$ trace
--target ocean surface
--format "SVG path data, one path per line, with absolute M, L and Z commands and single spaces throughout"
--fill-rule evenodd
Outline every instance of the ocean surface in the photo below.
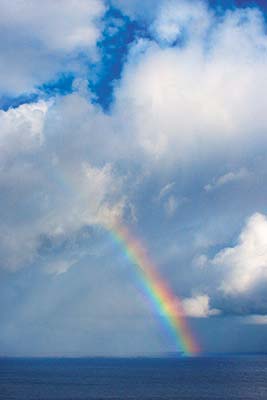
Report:
M 152 400 L 156 399 L 203 400 L 209 399 L 216 400 L 246 399 L 267 400 L 267 356 L 254 356 L 237 357 L 231 356 L 217 357 L 154 359 L 31 359 L 0 359 L 0 400 L 91 400 L 113 399 Z

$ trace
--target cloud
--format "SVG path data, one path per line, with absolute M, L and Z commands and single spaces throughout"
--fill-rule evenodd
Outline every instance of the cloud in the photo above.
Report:
M 166 184 L 160 191 L 158 198 L 160 200 L 165 196 L 172 190 L 175 185 L 175 182 L 171 182 L 171 183 Z
M 179 203 L 177 199 L 173 196 L 170 196 L 165 203 L 164 206 L 166 212 L 169 217 L 173 216 L 177 209 L 179 205 Z
M 2 39 L 0 45 L 0 73 L 1 77 L 0 92 L 14 95 L 33 90 L 36 85 L 40 85 L 48 80 L 55 79 L 57 74 L 66 71 L 74 71 L 81 73 L 84 66 L 81 60 L 77 62 L 81 54 L 94 56 L 96 43 L 101 33 L 100 20 L 104 13 L 105 9 L 104 3 L 100 0 L 60 0 L 56 1 L 50 0 L 41 3 L 33 0 L 25 1 L 15 0 L 11 2 L 7 0 L 1 0 L 0 31 Z
M 191 298 L 187 298 L 183 299 L 182 304 L 186 315 L 190 317 L 197 318 L 206 318 L 210 316 L 214 316 L 220 314 L 220 310 L 216 309 L 211 309 L 210 306 L 210 299 L 208 295 L 199 294 Z
M 194 176 L 191 162 L 197 168 L 205 154 L 206 163 L 230 144 L 234 157 L 251 136 L 256 141 L 264 131 L 266 115 L 264 105 L 267 99 L 261 83 L 265 82 L 267 45 L 263 18 L 259 11 L 251 9 L 231 11 L 218 18 L 202 3 L 196 3 L 196 8 L 184 1 L 179 8 L 175 2 L 169 2 L 157 9 L 157 16 L 150 28 L 155 38 L 138 40 L 133 44 L 124 69 L 121 82 L 117 82 L 114 104 L 109 114 L 104 114 L 97 105 L 92 104 L 90 94 L 86 92 L 87 82 L 73 94 L 46 102 L 25 105 L 0 114 L 3 128 L 1 134 L 2 158 L 3 166 L 0 179 L 2 190 L 1 204 L 4 216 L 2 227 L 2 242 L 3 264 L 12 270 L 32 262 L 38 255 L 44 235 L 53 239 L 70 235 L 87 225 L 101 223 L 110 224 L 116 216 L 122 215 L 126 204 L 138 214 L 137 205 L 128 201 L 128 187 L 134 199 L 141 186 L 133 178 L 138 163 L 138 176 L 156 177 L 158 173 L 166 174 L 168 183 L 162 188 L 159 195 L 166 217 L 175 216 L 178 207 L 187 197 L 182 191 L 187 190 L 180 181 L 175 182 L 178 194 L 172 194 L 177 164 Z M 53 44 L 50 51 L 72 52 L 90 42 L 93 47 L 96 39 L 78 35 L 71 41 L 68 35 L 73 35 L 64 30 L 65 34 Z M 100 2 L 89 19 L 89 3 L 85 2 L 73 17 L 75 21 L 69 29 L 74 30 L 88 20 L 92 22 L 99 18 L 103 9 Z M 183 43 L 176 44 L 163 33 L 165 24 L 187 31 Z M 245 167 L 219 177 L 212 185 L 217 187 L 242 178 L 246 173 Z M 49 45 L 52 32 L 44 31 L 40 32 L 42 44 Z M 17 207 L 16 217 L 11 218 L 11 203 Z M 36 12 L 36 7 L 30 1 L 30 17 Z M 65 10 L 71 19 L 71 7 L 68 2 Z M 49 1 L 45 15 L 49 15 L 51 5 Z M 259 92 L 263 98 L 258 101 Z M 6 2 L 6 12 L 10 11 Z
M 267 75 L 267 40 L 263 15 L 256 9 L 238 9 L 226 12 L 222 17 L 214 17 L 212 11 L 206 10 L 205 23 L 199 36 L 195 31 L 202 22 L 202 14 L 185 1 L 183 13 L 187 15 L 185 22 L 188 32 L 183 43 L 170 47 L 162 46 L 154 41 L 141 39 L 133 45 L 123 72 L 122 81 L 117 85 L 114 108 L 114 114 L 124 125 L 127 120 L 127 137 L 131 138 L 132 145 L 140 149 L 139 154 L 149 158 L 153 162 L 174 167 L 179 163 L 196 164 L 202 160 L 212 159 L 226 154 L 228 160 L 239 157 L 248 150 L 252 151 L 265 141 L 264 136 L 266 121 L 267 90 L 263 88 Z M 179 3 L 172 3 L 172 11 L 168 14 L 175 15 L 174 8 L 180 13 Z M 160 14 L 154 23 L 153 29 L 161 29 Z M 191 25 L 190 20 L 196 21 Z
M 43 141 L 43 128 L 45 117 L 48 107 L 48 103 L 42 102 L 37 102 L 39 103 L 26 104 L 16 109 L 11 109 L 7 112 L 0 110 L 1 131 L 0 136 L 0 141 L 1 155 L 0 162 L 2 168 L 6 164 L 7 160 L 14 157 L 19 154 L 26 154 L 34 151 L 39 148 Z
M 157 199 L 159 202 L 163 202 L 164 209 L 166 214 L 170 217 L 175 213 L 179 205 L 179 201 L 178 200 L 175 196 L 170 194 L 175 185 L 175 181 L 167 184 L 161 189 Z
M 0 135 L 1 156 L 0 165 L 0 188 L 1 192 L 0 203 L 1 208 L 0 241 L 1 266 L 10 270 L 14 270 L 30 264 L 36 260 L 40 252 L 45 238 L 55 243 L 65 240 L 85 226 L 99 224 L 111 224 L 114 219 L 122 214 L 125 196 L 120 193 L 121 180 L 114 172 L 111 163 L 103 162 L 101 166 L 94 165 L 94 160 L 90 158 L 90 152 L 86 153 L 86 148 L 90 147 L 93 153 L 93 131 L 90 135 L 94 116 L 102 118 L 83 97 L 75 94 L 50 104 L 44 102 L 26 105 L 0 113 L 0 122 L 2 127 Z M 87 115 L 86 119 L 81 120 L 83 127 L 78 134 L 73 124 L 71 126 L 72 114 L 67 112 L 76 109 L 76 115 L 80 116 L 83 112 Z M 79 142 L 79 135 L 83 136 L 83 140 Z M 82 135 L 87 132 L 87 136 Z
M 57 74 L 72 69 L 76 78 L 71 95 L 64 95 L 0 112 L 0 248 L 1 268 L 20 272 L 10 275 L 0 270 L 4 278 L 0 291 L 1 299 L 21 299 L 22 306 L 7 318 L 17 333 L 25 325 L 24 333 L 27 338 L 32 307 L 33 323 L 51 319 L 51 330 L 61 311 L 60 304 L 69 312 L 68 306 L 73 308 L 72 324 L 81 328 L 76 331 L 85 332 L 83 349 L 88 349 L 88 325 L 90 329 L 90 351 L 103 348 L 99 338 L 105 331 L 110 338 L 120 329 L 131 338 L 132 327 L 138 329 L 141 320 L 141 341 L 144 348 L 154 340 L 154 349 L 163 349 L 157 342 L 154 323 L 148 320 L 150 306 L 139 293 L 119 249 L 105 235 L 99 225 L 109 228 L 118 216 L 134 224 L 134 231 L 145 240 L 148 252 L 158 265 L 159 271 L 182 297 L 185 311 L 189 317 L 204 318 L 215 315 L 266 315 L 266 298 L 267 258 L 265 254 L 267 231 L 266 206 L 266 163 L 267 49 L 266 26 L 263 15 L 253 8 L 231 10 L 217 15 L 202 2 L 146 1 L 117 2 L 134 18 L 141 20 L 146 6 L 145 26 L 134 32 L 134 40 L 129 46 L 129 54 L 123 54 L 124 64 L 121 80 L 107 82 L 115 88 L 114 101 L 106 114 L 88 91 L 87 70 L 88 59 L 95 56 L 95 45 L 101 34 L 101 17 L 105 9 L 101 1 L 64 2 L 60 1 L 42 4 L 39 14 L 35 2 L 19 3 L 25 13 L 11 3 L 4 2 L 6 18 L 0 17 L 3 35 L 8 38 L 12 54 L 8 52 L 3 41 L 0 48 L 2 70 L 1 90 L 13 93 L 29 90 Z M 249 180 L 250 190 L 239 184 L 239 191 L 231 191 L 231 184 L 246 178 L 251 170 L 256 178 Z M 127 351 L 134 345 L 120 337 L 113 341 Z M 247 215 L 251 215 L 234 244 L 230 245 Z M 8 280 L 19 283 L 24 287 L 10 283 L 10 293 L 1 290 Z M 51 298 L 47 307 L 47 291 L 50 284 L 54 285 Z M 89 303 L 98 305 L 86 320 Z M 214 196 L 208 196 L 202 189 L 207 182 L 206 190 L 214 190 Z M 177 213 L 177 209 L 187 200 L 186 206 Z M 63 334 L 68 324 L 61 321 Z M 43 287 L 39 303 L 34 302 Z M 64 352 L 69 344 L 66 335 L 65 340 Z M 51 334 L 51 348 L 56 345 Z M 76 310 L 83 310 L 76 319 Z M 104 339 L 107 348 L 112 344 Z M 29 286 L 33 290 L 28 298 Z
M 189 35 L 201 40 L 207 29 L 211 23 L 212 15 L 208 11 L 206 3 L 202 1 L 195 1 L 191 2 L 182 0 L 177 7 L 177 2 L 173 1 L 164 1 L 158 11 L 158 16 L 153 23 L 151 31 L 154 33 L 154 37 L 163 45 L 171 45 L 179 39 L 183 39 Z
M 221 288 L 224 293 L 235 295 L 248 292 L 262 283 L 267 281 L 267 219 L 265 215 L 258 213 L 256 213 L 249 218 L 238 239 L 237 246 L 225 248 L 216 254 L 214 258 L 211 260 L 211 264 L 222 269 L 224 276 Z
M 175 186 L 175 182 L 170 182 L 162 187 L 156 200 L 163 205 L 164 210 L 167 216 L 168 217 L 172 217 L 176 212 L 179 207 L 188 201 L 188 199 L 184 197 L 175 196 L 172 192 Z
M 45 267 L 45 272 L 52 275 L 59 275 L 65 273 L 75 264 L 76 260 L 57 260 L 46 264 Z
M 254 315 L 246 317 L 244 322 L 247 324 L 254 325 L 267 325 L 267 315 Z
M 237 182 L 241 180 L 245 179 L 249 177 L 249 173 L 246 168 L 241 168 L 241 169 L 235 172 L 229 172 L 226 174 L 221 176 L 215 180 L 211 183 L 206 185 L 204 188 L 207 192 L 211 191 L 217 188 L 232 182 Z

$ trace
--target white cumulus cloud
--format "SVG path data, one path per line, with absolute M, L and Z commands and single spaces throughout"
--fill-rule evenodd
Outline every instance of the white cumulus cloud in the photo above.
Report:
M 2 128 L 0 135 L 1 156 L 0 161 L 0 189 L 1 193 L 0 202 L 1 213 L 0 226 L 0 244 L 1 266 L 11 270 L 15 270 L 31 263 L 36 259 L 42 242 L 42 238 L 47 237 L 53 241 L 63 240 L 79 231 L 83 226 L 98 224 L 111 224 L 114 219 L 121 215 L 124 205 L 124 196 L 120 195 L 121 179 L 114 173 L 112 164 L 105 162 L 100 165 L 94 165 L 94 161 L 85 148 L 91 148 L 91 155 L 94 151 L 93 144 L 94 129 L 92 127 L 94 116 L 101 119 L 101 115 L 83 98 L 75 94 L 54 103 L 46 103 L 26 104 L 14 109 L 0 112 L 0 121 Z M 69 107 L 79 115 L 84 112 L 88 118 L 81 120 L 83 127 L 78 134 L 76 129 L 70 123 L 72 116 L 68 111 Z M 66 267 L 61 263 L 59 267 L 61 271 Z M 79 141 L 79 134 L 83 136 L 83 140 Z
M 236 246 L 223 249 L 211 260 L 212 265 L 219 267 L 223 270 L 223 282 L 221 286 L 222 290 L 228 294 L 236 294 L 245 293 L 249 291 L 259 284 L 266 282 L 267 284 L 267 219 L 265 215 L 258 213 L 256 213 L 249 218 L 238 239 Z
M 202 14 L 188 2 L 183 2 L 182 13 L 187 16 L 183 20 L 188 33 L 182 46 L 162 47 L 153 40 L 139 40 L 133 47 L 123 73 L 122 80 L 117 86 L 114 109 L 114 116 L 123 124 L 127 123 L 127 137 L 131 138 L 131 143 L 152 160 L 160 160 L 172 165 L 178 162 L 193 162 L 222 153 L 228 157 L 239 154 L 246 149 L 254 149 L 260 142 L 265 143 L 264 133 L 267 122 L 266 110 L 267 104 L 267 39 L 264 18 L 258 9 L 240 9 L 229 11 L 222 17 L 214 17 L 212 12 L 206 10 L 204 28 Z M 180 12 L 179 2 L 172 4 L 172 12 L 168 12 L 171 16 L 175 16 L 175 7 L 178 16 Z M 193 33 L 199 24 L 202 30 L 201 36 Z M 161 24 L 157 25 L 157 19 L 153 29 L 160 29 Z M 169 9 L 162 7 L 163 14 Z
M 78 64 L 75 60 L 79 53 L 89 54 L 93 55 L 97 41 L 101 33 L 100 20 L 105 10 L 103 0 L 46 0 L 45 2 L 32 0 L 23 1 L 17 0 L 12 1 L 0 0 L 0 33 L 2 39 L 0 45 L 0 93 L 17 94 L 33 90 L 35 85 L 39 85 L 50 79 L 55 79 L 57 73 L 72 70 L 78 71 L 84 67 Z
M 205 318 L 210 316 L 214 316 L 220 314 L 220 310 L 210 308 L 210 299 L 208 295 L 200 294 L 191 298 L 187 298 L 183 299 L 182 304 L 186 315 L 190 317 L 201 318 Z

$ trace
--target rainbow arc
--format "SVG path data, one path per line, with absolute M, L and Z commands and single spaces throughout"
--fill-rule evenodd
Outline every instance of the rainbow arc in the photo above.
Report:
M 178 351 L 182 351 L 185 355 L 192 356 L 198 354 L 200 350 L 199 346 L 194 338 L 192 333 L 188 325 L 184 312 L 181 300 L 173 294 L 171 290 L 159 275 L 156 268 L 144 247 L 138 239 L 132 235 L 128 228 L 120 223 L 116 223 L 112 228 L 113 237 L 123 248 L 128 258 L 136 268 L 146 293 L 150 301 L 153 305 L 157 313 L 161 316 L 164 321 L 166 326 L 174 338 L 176 345 Z

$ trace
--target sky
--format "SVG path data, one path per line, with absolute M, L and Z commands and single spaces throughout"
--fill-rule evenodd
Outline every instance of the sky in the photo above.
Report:
M 162 321 L 163 314 L 154 307 L 141 285 L 138 269 L 122 244 L 115 240 L 114 226 L 119 222 L 140 244 L 159 275 L 180 303 L 188 327 L 203 353 L 232 353 L 267 352 L 267 135 L 267 8 L 264 0 L 141 0 L 55 0 L 40 1 L 0 0 L 0 326 L 0 356 L 128 356 L 173 354 L 182 351 Z

